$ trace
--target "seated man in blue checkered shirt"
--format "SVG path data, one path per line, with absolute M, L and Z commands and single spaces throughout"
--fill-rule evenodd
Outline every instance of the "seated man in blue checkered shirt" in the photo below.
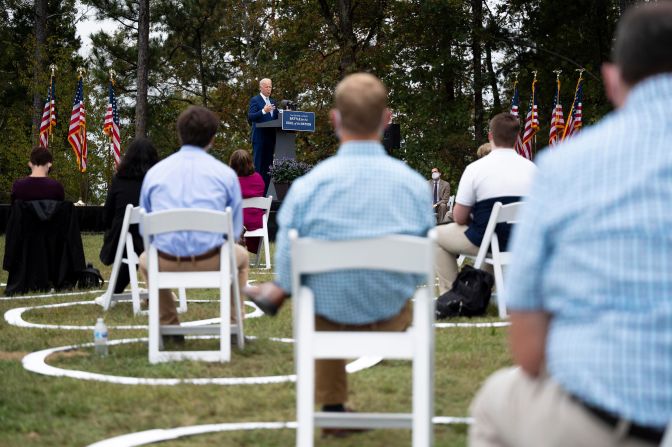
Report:
M 641 5 L 627 11 L 618 27 L 613 53 L 614 64 L 605 63 L 602 70 L 607 95 L 618 109 L 598 123 L 538 158 L 539 171 L 513 237 L 513 260 L 507 281 L 506 301 L 511 313 L 510 345 L 517 367 L 499 371 L 488 380 L 475 399 L 471 409 L 475 420 L 469 434 L 470 446 L 658 446 L 666 426 L 672 418 L 672 2 L 659 2 Z
M 426 180 L 402 162 L 387 155 L 380 141 L 383 129 L 390 118 L 390 111 L 386 108 L 387 94 L 382 83 L 373 75 L 360 73 L 347 76 L 337 87 L 335 93 L 335 108 L 331 113 L 332 122 L 341 144 L 336 155 L 322 162 L 305 176 L 294 182 L 279 212 L 276 257 L 278 278 L 276 283 L 267 283 L 258 288 L 247 288 L 245 292 L 268 313 L 274 314 L 291 290 L 291 280 L 288 229 L 296 229 L 300 236 L 326 240 L 345 240 L 371 238 L 394 234 L 423 236 L 435 225 Z M 316 330 L 362 330 L 401 331 L 411 324 L 411 310 L 408 301 L 415 291 L 417 279 L 413 276 L 377 271 L 344 271 L 309 276 L 304 283 L 315 293 Z M 316 364 L 316 400 L 323 405 L 323 411 L 344 411 L 347 398 L 345 360 L 318 360 Z M 343 436 L 349 434 L 352 430 L 324 428 L 323 435 Z

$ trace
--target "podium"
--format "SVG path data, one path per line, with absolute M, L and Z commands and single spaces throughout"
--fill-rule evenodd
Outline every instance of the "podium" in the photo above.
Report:
M 276 133 L 276 141 L 274 155 L 274 160 L 283 158 L 292 159 L 296 159 L 296 132 L 314 132 L 315 128 L 315 118 L 313 112 L 279 110 L 278 119 L 256 124 L 256 128 L 274 128 Z M 274 182 L 271 180 L 267 193 L 277 199 L 277 194 L 275 190 Z

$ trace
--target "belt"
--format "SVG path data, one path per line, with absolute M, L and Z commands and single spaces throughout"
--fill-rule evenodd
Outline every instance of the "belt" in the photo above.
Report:
M 665 429 L 640 425 L 630 421 L 625 420 L 614 414 L 591 405 L 576 397 L 572 396 L 576 402 L 580 404 L 590 413 L 599 419 L 611 428 L 615 428 L 621 424 L 627 424 L 627 429 L 625 435 L 633 438 L 658 444 L 662 441 Z
M 188 261 L 194 262 L 209 259 L 219 254 L 220 252 L 220 247 L 216 247 L 203 253 L 198 255 L 176 256 L 172 255 L 159 251 L 157 251 L 159 258 L 166 260 L 175 262 Z

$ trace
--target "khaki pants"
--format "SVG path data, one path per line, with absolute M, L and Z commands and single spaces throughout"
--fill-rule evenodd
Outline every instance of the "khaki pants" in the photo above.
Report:
M 436 226 L 437 236 L 437 244 L 435 260 L 435 267 L 439 280 L 439 292 L 442 294 L 450 290 L 458 272 L 457 257 L 461 254 L 476 256 L 480 247 L 474 245 L 464 234 L 468 227 L 464 225 L 460 225 L 456 223 L 449 223 L 451 224 Z
M 315 391 L 316 403 L 325 405 L 346 404 L 347 398 L 346 359 L 341 359 L 315 360 Z M 407 302 L 400 312 L 390 319 L 363 325 L 349 325 L 336 323 L 319 316 L 315 316 L 315 325 L 316 331 L 404 331 L 409 327 L 412 321 L 412 308 L 410 302 Z
M 220 254 L 216 254 L 209 258 L 196 261 L 192 261 L 188 258 L 178 261 L 167 260 L 159 257 L 159 271 L 212 271 L 219 270 L 220 266 Z M 160 324 L 165 325 L 179 325 L 179 320 L 175 304 L 176 298 L 175 294 L 169 289 L 159 289 L 159 312 Z M 234 244 L 235 257 L 238 269 L 238 277 L 239 285 L 241 290 L 247 283 L 249 268 L 249 262 L 248 253 L 246 249 L 238 244 Z M 148 285 L 147 262 L 147 252 L 145 251 L 140 255 L 139 262 L 139 267 L 142 275 Z M 234 302 L 232 298 L 231 307 L 231 321 L 235 322 Z M 243 300 L 242 292 L 239 298 L 242 306 Z
M 493 447 L 498 446 L 521 447 L 561 447 L 606 447 L 611 446 L 634 447 L 651 447 L 655 444 L 624 436 L 617 428 L 611 428 L 591 413 L 548 377 L 532 378 L 518 368 L 507 368 L 497 372 L 488 379 L 476 396 L 472 404 L 471 413 L 475 420 L 469 431 L 469 446 L 474 447 Z

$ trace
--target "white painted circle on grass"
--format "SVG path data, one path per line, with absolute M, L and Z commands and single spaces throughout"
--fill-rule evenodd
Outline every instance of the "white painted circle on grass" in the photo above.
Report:
M 446 328 L 496 328 L 507 327 L 512 324 L 508 321 L 492 321 L 494 322 L 460 323 L 450 323 L 452 322 L 436 323 L 434 324 L 435 328 L 439 329 Z
M 9 300 L 18 300 L 37 299 L 59 297 L 64 297 L 82 295 L 96 293 L 104 291 L 100 289 L 94 289 L 96 290 L 91 290 L 76 292 L 50 293 L 46 294 L 34 295 L 24 295 L 5 297 L 0 297 L 0 301 Z
M 225 386 L 240 385 L 252 385 L 293 382 L 297 379 L 295 375 L 285 375 L 254 377 L 189 378 L 184 379 L 170 378 L 143 378 L 103 374 L 77 370 L 73 370 L 55 367 L 47 364 L 46 359 L 49 355 L 59 352 L 67 352 L 81 348 L 94 346 L 93 343 L 74 345 L 46 349 L 28 354 L 21 361 L 26 370 L 40 374 L 57 377 L 67 377 L 82 380 L 89 380 L 128 385 L 165 385 L 172 386 L 181 384 L 204 385 L 221 385 Z M 363 357 L 352 362 L 346 366 L 346 372 L 353 373 L 368 368 L 380 362 L 381 358 Z M 110 340 L 107 345 L 112 345 L 139 342 L 147 342 L 147 338 L 137 338 L 133 339 L 126 339 Z M 293 343 L 293 339 L 285 338 L 270 338 L 270 340 L 285 343 Z M 191 338 L 213 338 L 211 337 L 187 337 Z M 248 335 L 247 339 L 257 339 Z
M 290 422 L 243 422 L 212 424 L 179 427 L 168 429 L 156 429 L 127 434 L 108 439 L 91 444 L 87 447 L 135 447 L 173 440 L 185 437 L 209 433 L 239 431 L 262 430 L 297 429 L 297 422 L 292 421 Z M 438 416 L 433 418 L 432 422 L 437 425 L 458 424 L 473 424 L 473 418 L 461 417 Z
M 92 300 L 41 305 L 16 308 L 6 311 L 4 315 L 5 320 L 8 324 L 19 327 L 30 328 L 69 330 L 94 330 L 94 325 L 63 325 L 40 323 L 34 323 L 28 322 L 23 319 L 23 313 L 29 310 L 67 307 L 81 305 L 87 305 L 98 304 Z M 138 330 L 147 329 L 148 325 L 117 325 L 115 326 L 108 326 L 108 329 L 121 330 Z M 194 326 L 210 324 L 219 322 L 219 318 L 212 318 L 214 319 L 200 320 L 182 323 L 183 326 Z M 261 317 L 264 313 L 251 302 L 244 302 L 255 310 L 244 317 L 247 319 Z M 217 302 L 211 300 L 187 300 L 191 303 L 202 303 Z

